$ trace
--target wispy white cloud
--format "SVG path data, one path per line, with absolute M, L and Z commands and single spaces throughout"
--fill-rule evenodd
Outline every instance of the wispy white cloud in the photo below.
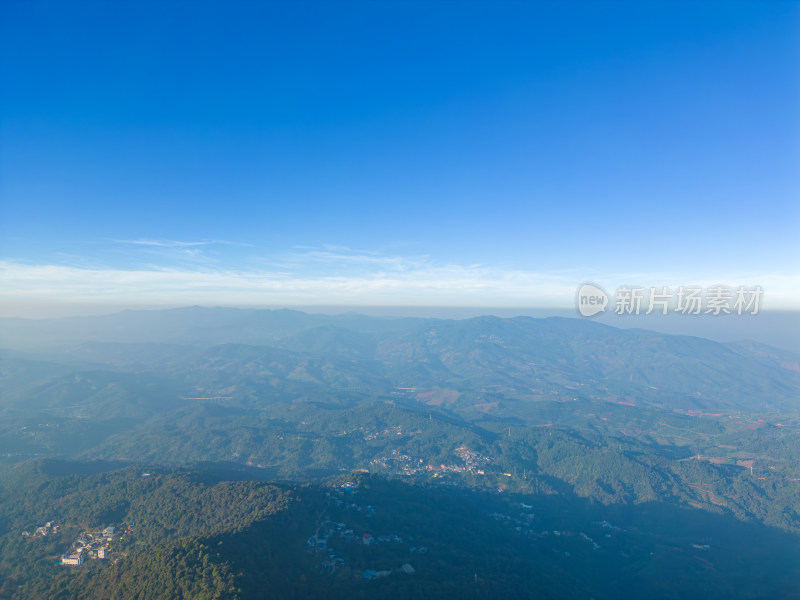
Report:
M 188 247 L 208 245 L 210 242 L 203 241 L 197 242 L 192 242 L 172 240 L 161 240 L 141 239 L 139 240 L 115 240 L 115 242 L 122 244 L 127 244 L 145 246 L 149 246 L 169 248 L 184 248 Z
M 142 239 L 117 239 L 109 241 L 109 256 L 114 258 L 118 264 L 124 264 L 125 268 L 150 270 L 152 263 L 171 265 L 176 267 L 195 268 L 218 265 L 222 262 L 220 246 L 246 246 L 243 244 L 221 240 L 189 240 L 155 239 L 144 238 Z
M 303 247 L 298 246 L 289 251 L 270 257 L 264 257 L 256 262 L 290 270 L 301 270 L 305 272 L 329 272 L 333 270 L 340 273 L 344 270 L 351 274 L 359 272 L 368 272 L 374 275 L 381 273 L 428 269 L 434 266 L 434 262 L 427 256 L 407 256 L 385 255 L 375 251 L 354 250 L 346 247 L 336 246 L 326 246 L 321 248 Z
M 661 274 L 600 272 L 579 269 L 541 272 L 479 264 L 465 265 L 441 263 L 425 256 L 389 256 L 374 252 L 335 247 L 320 248 L 295 248 L 285 254 L 250 262 L 248 267 L 204 260 L 193 263 L 170 260 L 127 268 L 78 265 L 33 264 L 16 261 L 0 261 L 0 300 L 22 300 L 109 303 L 268 305 L 315 305 L 438 306 L 556 307 L 571 308 L 578 285 L 591 280 L 612 292 L 620 285 L 662 286 L 697 285 L 760 285 L 765 291 L 763 308 L 799 309 L 800 305 L 795 293 L 800 287 L 800 276 L 781 273 L 737 273 L 715 274 L 713 278 L 694 274 Z M 190 242 L 166 248 L 194 249 Z
M 114 243 L 138 246 L 146 246 L 166 248 L 185 248 L 202 246 L 217 245 L 246 246 L 250 246 L 250 244 L 217 239 L 192 241 L 161 239 L 149 239 L 145 238 L 141 239 L 124 240 L 118 239 L 112 240 Z
M 376 273 L 370 276 L 291 274 L 279 271 L 191 270 L 171 268 L 130 269 L 93 269 L 56 265 L 26 265 L 0 261 L 1 297 L 37 297 L 41 299 L 59 298 L 82 301 L 106 299 L 173 302 L 182 301 L 190 302 L 247 303 L 342 303 L 382 304 L 423 303 L 465 305 L 479 301 L 508 302 L 511 298 L 536 300 L 532 295 L 534 283 L 528 275 L 525 280 L 506 274 L 499 275 L 452 266 L 431 267 L 398 273 Z

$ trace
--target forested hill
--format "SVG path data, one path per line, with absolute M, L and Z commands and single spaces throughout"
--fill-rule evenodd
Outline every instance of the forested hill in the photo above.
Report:
M 624 508 L 595 504 L 570 494 L 553 496 L 481 493 L 447 486 L 412 485 L 361 474 L 348 474 L 321 486 L 291 486 L 227 480 L 205 469 L 172 470 L 52 461 L 36 461 L 0 472 L 2 486 L 0 510 L 0 598 L 104 599 L 131 598 L 152 599 L 365 598 L 386 594 L 394 598 L 719 598 L 796 597 L 797 555 L 800 545 L 797 537 L 723 516 L 655 504 Z M 73 568 L 53 564 L 83 531 L 116 525 L 108 556 Z M 59 530 L 46 536 L 20 535 L 48 521 Z M 759 563 L 758 576 L 753 578 L 751 564 Z

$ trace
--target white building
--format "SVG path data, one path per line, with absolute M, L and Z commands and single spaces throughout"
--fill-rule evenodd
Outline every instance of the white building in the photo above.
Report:
M 61 557 L 61 564 L 71 566 L 78 566 L 82 564 L 84 559 L 84 556 L 82 552 L 70 555 L 65 555 Z

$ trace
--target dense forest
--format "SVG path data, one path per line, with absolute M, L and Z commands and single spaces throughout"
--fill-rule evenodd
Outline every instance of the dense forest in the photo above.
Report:
M 223 479 L 219 468 L 155 470 L 143 478 L 141 468 L 36 460 L 3 472 L 1 551 L 4 598 L 362 598 L 385 592 L 399 598 L 439 597 L 664 598 L 796 597 L 800 539 L 777 529 L 740 521 L 731 516 L 655 502 L 604 505 L 569 493 L 531 494 L 481 492 L 460 487 L 406 482 L 360 473 L 342 476 L 322 485 L 270 483 Z M 120 532 L 107 559 L 89 561 L 78 568 L 53 564 L 80 530 L 111 524 Z M 39 539 L 20 535 L 46 520 L 61 524 L 60 534 Z

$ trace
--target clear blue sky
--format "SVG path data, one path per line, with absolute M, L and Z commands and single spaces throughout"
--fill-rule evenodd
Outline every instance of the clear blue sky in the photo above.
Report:
M 5 0 L 0 6 L 0 145 L 0 300 L 132 303 L 357 304 L 570 305 L 577 283 L 672 285 L 700 282 L 762 285 L 775 306 L 800 308 L 800 195 L 800 5 L 796 2 L 317 2 L 51 2 Z

